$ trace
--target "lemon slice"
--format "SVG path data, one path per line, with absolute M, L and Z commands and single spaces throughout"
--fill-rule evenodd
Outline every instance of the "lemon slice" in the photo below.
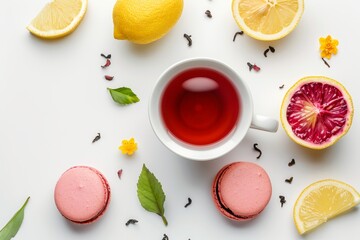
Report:
M 45 6 L 36 17 L 35 17 L 27 28 L 31 33 L 41 38 L 50 39 L 59 38 L 67 35 L 73 32 L 77 27 L 79 25 L 85 14 L 87 9 L 87 0 L 54 0 L 54 1 L 45 5 Z
M 351 186 L 345 183 L 336 180 L 326 179 L 313 183 L 304 189 L 298 198 L 294 206 L 293 212 L 294 222 L 299 233 L 302 234 L 310 230 L 315 228 L 330 219 L 352 208 L 360 203 L 360 194 Z
M 290 33 L 297 25 L 302 15 L 304 8 L 304 4 L 303 0 L 233 0 L 232 5 L 232 10 L 233 16 L 239 27 L 247 34 L 255 39 L 267 41 L 280 39 Z

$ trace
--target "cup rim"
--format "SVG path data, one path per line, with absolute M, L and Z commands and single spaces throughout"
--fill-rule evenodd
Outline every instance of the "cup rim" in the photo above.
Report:
M 204 161 L 219 158 L 232 150 L 240 143 L 245 136 L 251 124 L 253 113 L 253 103 L 249 88 L 239 74 L 234 71 L 230 66 L 220 61 L 210 58 L 189 58 L 173 64 L 164 71 L 159 77 L 151 93 L 149 103 L 148 112 L 150 123 L 155 134 L 162 143 L 170 150 L 178 155 L 190 160 Z M 218 71 L 228 77 L 236 87 L 240 102 L 239 121 L 233 130 L 228 136 L 216 143 L 203 146 L 195 146 L 178 141 L 168 132 L 162 119 L 160 105 L 163 91 L 170 79 L 179 73 L 187 69 L 197 67 L 207 67 Z

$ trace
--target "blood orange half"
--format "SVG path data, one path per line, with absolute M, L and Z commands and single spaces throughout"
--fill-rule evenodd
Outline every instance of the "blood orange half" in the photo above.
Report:
M 284 129 L 292 140 L 301 145 L 313 149 L 323 149 L 330 146 L 347 133 L 351 125 L 353 116 L 353 105 L 351 97 L 343 85 L 335 80 L 321 76 L 304 77 L 298 81 L 289 89 L 284 98 L 282 103 L 280 115 L 281 122 Z

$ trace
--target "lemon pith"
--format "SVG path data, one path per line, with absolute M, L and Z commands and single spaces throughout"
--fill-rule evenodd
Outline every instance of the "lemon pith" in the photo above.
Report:
M 114 34 L 114 39 L 124 40 L 128 40 L 135 43 L 142 44 L 146 44 L 157 40 L 161 38 L 170 31 L 172 27 L 176 24 L 181 15 L 183 7 L 183 0 L 150 0 L 146 1 L 142 0 L 118 0 L 114 6 L 113 12 Z
M 326 222 L 328 220 L 336 216 L 349 210 L 360 203 L 360 194 L 350 185 L 340 181 L 331 179 L 326 179 L 314 183 L 305 188 L 301 193 L 296 201 L 293 211 L 294 222 L 297 229 L 300 234 L 307 232 Z
M 43 6 L 43 8 L 38 14 L 31 22 L 27 28 L 31 33 L 38 37 L 46 39 L 50 39 L 59 38 L 67 35 L 73 32 L 78 26 L 82 20 L 86 12 L 87 8 L 87 0 L 55 0 Z
M 266 41 L 276 40 L 286 36 L 288 34 L 295 29 L 302 16 L 304 8 L 304 0 L 233 0 L 232 5 L 232 11 L 234 19 L 240 28 L 248 35 L 256 39 Z

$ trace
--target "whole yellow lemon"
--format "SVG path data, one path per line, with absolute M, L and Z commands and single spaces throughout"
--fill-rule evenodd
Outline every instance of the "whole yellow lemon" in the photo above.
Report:
M 128 40 L 134 43 L 141 44 L 145 44 L 150 43 L 159 39 L 168 33 L 172 27 L 176 24 L 181 15 L 183 7 L 183 0 L 117 0 L 114 7 L 113 12 L 114 34 L 114 39 L 124 40 Z

